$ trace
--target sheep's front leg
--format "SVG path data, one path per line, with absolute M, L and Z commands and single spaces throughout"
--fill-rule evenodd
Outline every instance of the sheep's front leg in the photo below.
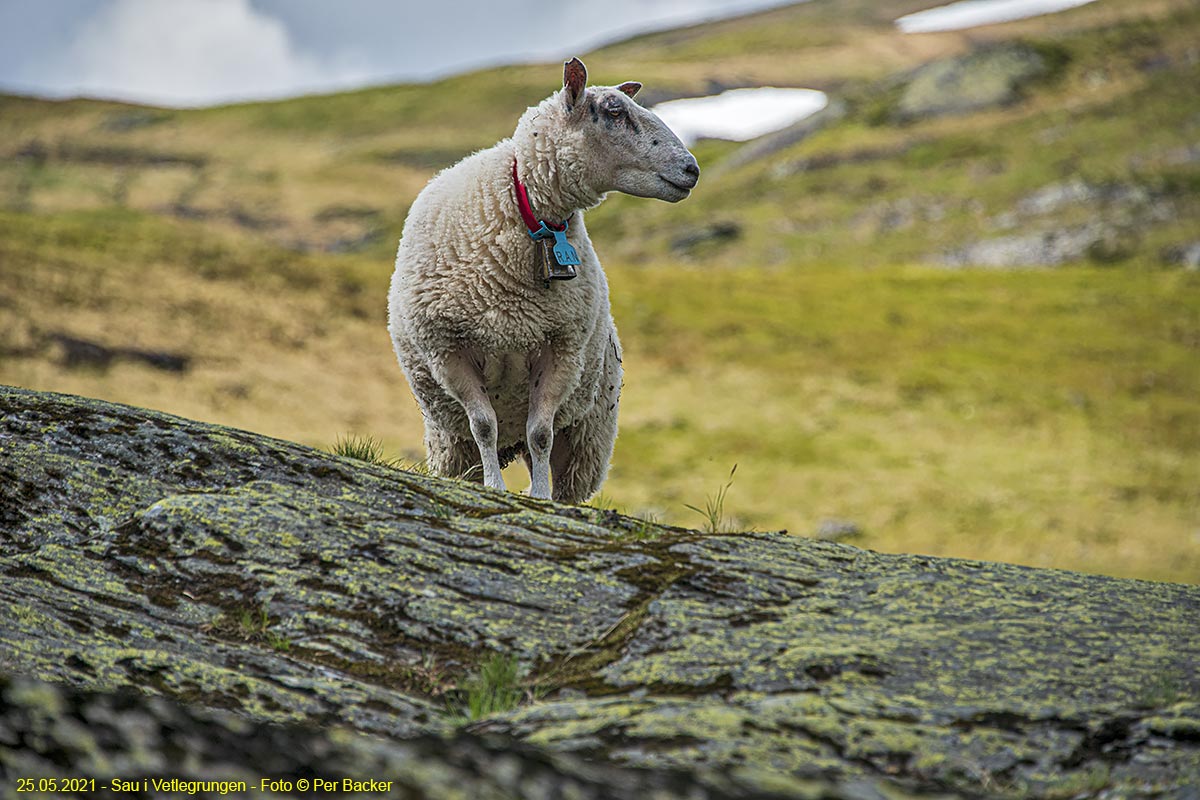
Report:
M 481 364 L 463 352 L 455 352 L 447 356 L 443 364 L 441 381 L 449 392 L 464 408 L 467 414 L 471 432 L 480 453 L 485 487 L 505 490 L 497 452 L 497 417 L 485 390 Z
M 579 370 L 571 361 L 554 352 L 551 346 L 545 344 L 533 361 L 530 377 L 530 399 L 526 430 L 526 440 L 531 466 L 531 482 L 530 495 L 535 498 L 546 499 L 551 498 L 550 473 L 550 457 L 554 441 L 554 424 L 557 411 L 568 395 L 575 388 L 579 378 Z

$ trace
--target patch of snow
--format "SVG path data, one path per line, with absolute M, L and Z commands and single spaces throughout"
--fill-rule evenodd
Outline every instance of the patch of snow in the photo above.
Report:
M 916 33 L 955 30 L 1009 21 L 1056 12 L 1088 4 L 1095 0 L 963 0 L 957 2 L 900 17 L 894 22 L 904 33 Z
M 718 138 L 737 141 L 746 141 L 786 127 L 819 111 L 827 105 L 828 99 L 825 93 L 816 90 L 765 87 L 728 90 L 718 95 L 668 101 L 655 106 L 651 109 L 689 146 L 701 138 Z

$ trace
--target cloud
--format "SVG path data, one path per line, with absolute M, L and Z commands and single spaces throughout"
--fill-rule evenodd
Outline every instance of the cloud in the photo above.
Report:
M 294 47 L 281 21 L 252 8 L 246 0 L 117 0 L 103 8 L 84 25 L 55 68 L 57 82 L 68 92 L 179 106 L 293 95 L 300 91 L 348 86 L 366 78 L 352 63 L 326 64 Z
M 585 53 L 592 47 L 638 33 L 782 4 L 796 0 L 574 0 L 550 4 L 544 0 L 441 0 L 437 2 L 399 2 L 391 0 L 250 0 L 253 6 L 286 23 L 294 43 L 311 52 L 353 54 L 372 69 L 371 80 L 425 80 L 484 66 L 533 60 L 554 61 Z
M 0 2 L 0 87 L 53 96 L 87 95 L 175 106 L 194 106 L 241 100 L 276 98 L 388 82 L 429 79 L 469 69 L 517 61 L 562 59 L 630 34 L 778 5 L 792 0 L 582 0 L 548 4 L 543 0 L 441 0 L 431 3 L 372 0 L 37 0 Z

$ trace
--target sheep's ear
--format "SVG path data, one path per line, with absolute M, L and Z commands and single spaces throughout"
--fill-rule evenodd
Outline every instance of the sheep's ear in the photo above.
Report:
M 618 86 L 618 89 L 632 99 L 642 87 L 642 84 L 638 82 L 625 82 Z
M 577 58 L 573 58 L 564 64 L 564 87 L 566 91 L 568 110 L 574 108 L 582 97 L 586 86 L 587 72 L 583 62 Z

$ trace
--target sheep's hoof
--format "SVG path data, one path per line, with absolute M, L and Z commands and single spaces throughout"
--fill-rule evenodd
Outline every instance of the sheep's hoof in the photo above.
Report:
M 532 484 L 521 493 L 533 499 L 546 500 L 551 500 L 551 494 L 549 490 L 542 492 L 536 492 Z

